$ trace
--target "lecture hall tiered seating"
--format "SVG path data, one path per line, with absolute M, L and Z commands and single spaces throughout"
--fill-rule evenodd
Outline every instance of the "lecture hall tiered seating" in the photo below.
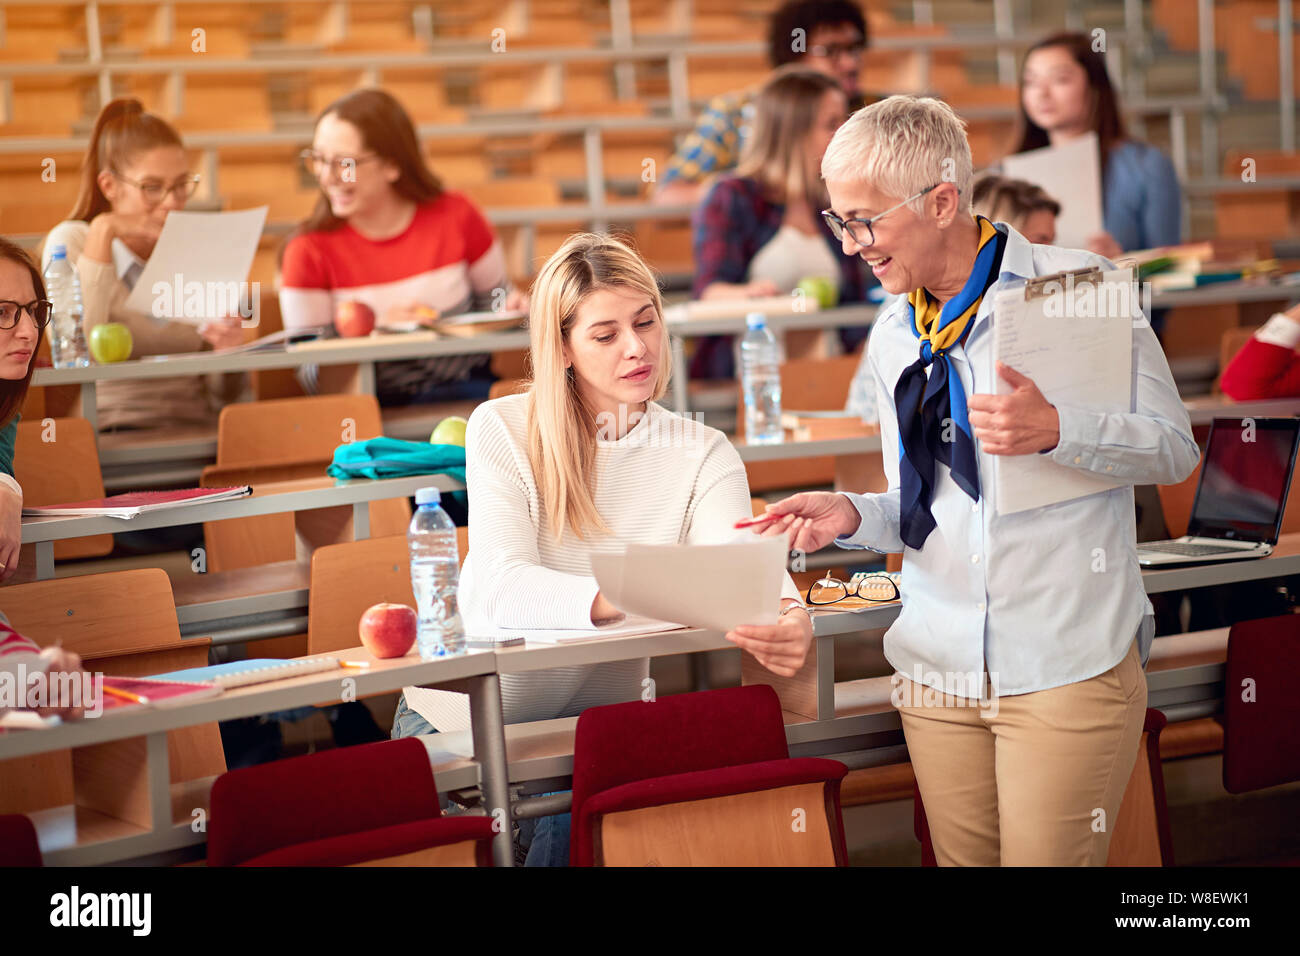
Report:
M 262 287 L 255 337 L 280 330 L 276 253 L 319 194 L 298 160 L 321 108 L 355 87 L 379 86 L 395 95 L 413 119 L 431 169 L 483 209 L 503 240 L 511 282 L 523 289 L 570 233 L 586 229 L 626 233 L 662 278 L 668 303 L 687 300 L 693 271 L 690 207 L 653 204 L 654 179 L 710 97 L 761 84 L 767 73 L 764 38 L 774 0 L 516 0 L 488 5 L 461 0 L 65 2 L 0 6 L 0 233 L 34 251 L 75 203 L 83 144 L 102 103 L 130 94 L 180 130 L 201 183 L 189 209 L 268 209 L 249 279 Z M 934 865 L 924 808 L 893 709 L 881 639 L 888 621 L 817 643 L 800 675 L 778 679 L 735 650 L 653 651 L 651 672 L 661 708 L 624 704 L 505 730 L 504 760 L 520 798 L 573 790 L 574 865 Z M 93 865 L 138 860 L 165 865 L 493 865 L 492 794 L 477 769 L 479 732 L 387 741 L 400 689 L 378 668 L 360 673 L 350 699 L 310 676 L 267 704 L 269 725 L 248 708 L 173 729 L 144 723 L 133 738 L 92 737 L 51 752 L 23 751 L 0 761 L 0 864 Z M 965 120 L 977 170 L 1006 153 L 1018 110 L 1017 65 L 1029 39 L 1067 27 L 1108 30 L 1131 130 L 1172 156 L 1185 190 L 1183 241 L 1214 241 L 1216 252 L 1300 267 L 1300 169 L 1294 129 L 1277 118 L 1300 90 L 1280 91 L 1277 27 L 1278 5 L 1268 0 L 1217 0 L 1208 56 L 1189 1 L 1003 4 L 964 0 L 866 3 L 871 39 L 861 86 L 874 94 L 927 93 L 946 99 Z M 93 668 L 131 677 L 246 658 L 289 658 L 357 649 L 356 617 L 377 602 L 412 603 L 404 532 L 411 512 L 406 490 L 398 496 L 203 522 L 203 550 L 100 534 L 55 542 L 52 579 L 41 580 L 36 543 L 23 544 L 20 574 L 0 591 L 0 611 L 43 646 L 57 637 Z M 1111 846 L 1110 866 L 1267 864 L 1294 856 L 1299 767 L 1290 705 L 1235 703 L 1234 677 L 1295 663 L 1293 616 L 1188 632 L 1188 607 L 1173 608 L 1183 631 L 1159 634 L 1147 669 L 1152 689 L 1172 687 L 1163 710 L 1152 703 Z M 213 430 L 160 421 L 155 429 L 98 433 L 85 418 L 81 385 L 35 383 L 23 408 L 14 468 L 29 505 L 55 504 L 131 490 L 245 484 L 269 493 L 322 481 L 345 419 L 358 440 L 384 435 L 422 440 L 442 417 L 469 414 L 474 402 L 382 409 L 370 394 L 308 396 L 293 368 L 259 367 Z M 1248 336 L 1293 296 L 1280 288 L 1275 298 L 1171 299 L 1161 341 L 1183 396 L 1205 408 L 1224 408 L 1217 375 Z M 871 449 L 746 461 L 756 511 L 800 488 L 884 489 L 879 442 Z M 782 366 L 787 409 L 841 409 L 859 358 L 821 347 Z M 691 410 L 743 442 L 743 402 L 735 381 L 697 379 L 684 388 Z M 529 373 L 522 339 L 492 354 L 493 396 L 512 393 Z M 1158 494 L 1169 534 L 1185 529 L 1197 475 Z M 844 554 L 825 553 L 792 570 L 799 585 L 853 568 Z M 809 808 L 806 840 L 761 822 L 790 819 L 790 806 Z M 656 739 L 643 764 L 628 760 L 626 739 Z M 498 667 L 528 667 L 523 653 L 498 655 Z M 211 817 L 206 837 L 189 826 L 196 813 Z M 691 741 L 697 727 L 712 727 L 708 748 Z M 1244 163 L 1255 168 L 1256 188 L 1241 188 Z M 51 420 L 59 440 L 40 437 Z

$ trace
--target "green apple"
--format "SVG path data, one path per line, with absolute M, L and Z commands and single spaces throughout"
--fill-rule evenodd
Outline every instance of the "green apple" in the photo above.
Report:
M 810 300 L 817 301 L 821 308 L 834 308 L 838 303 L 839 292 L 837 284 L 832 280 L 825 277 L 817 276 L 803 278 L 797 286 Z
M 442 420 L 435 428 L 430 437 L 430 443 L 456 445 L 464 447 L 466 443 L 465 438 L 467 423 L 466 419 L 456 416 L 450 416 Z
M 109 364 L 130 359 L 133 347 L 133 339 L 129 328 L 125 324 L 114 322 L 106 322 L 95 326 L 91 331 L 89 338 L 89 349 L 94 360 L 100 364 Z

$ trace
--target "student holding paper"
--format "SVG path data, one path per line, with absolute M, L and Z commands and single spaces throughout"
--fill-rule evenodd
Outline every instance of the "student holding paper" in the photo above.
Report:
M 460 609 L 469 635 L 501 629 L 587 629 L 622 616 L 601 592 L 591 570 L 591 555 L 631 543 L 672 545 L 720 543 L 737 539 L 735 523 L 751 516 L 746 473 L 736 450 L 721 432 L 663 409 L 656 401 L 666 393 L 671 354 L 658 286 L 648 267 L 626 244 L 606 236 L 582 234 L 571 237 L 545 264 L 535 282 L 530 326 L 532 383 L 528 392 L 483 403 L 471 415 L 467 436 L 470 549 L 460 579 Z M 638 699 L 648 676 L 648 660 L 640 659 L 554 669 L 500 680 L 506 723 L 575 716 L 588 707 Z M 787 574 L 778 624 L 738 628 L 726 636 L 778 675 L 792 676 L 803 664 L 812 638 L 811 620 Z M 407 688 L 395 719 L 393 736 L 468 728 L 467 700 L 462 694 Z M 527 858 L 528 865 L 563 865 L 568 851 L 568 815 L 540 821 Z
M 804 493 L 770 506 L 760 533 L 788 536 L 790 546 L 811 551 L 829 544 L 903 554 L 901 614 L 884 639 L 885 656 L 895 668 L 895 696 L 939 862 L 948 865 L 1102 865 L 1143 727 L 1147 690 L 1143 671 L 1154 629 L 1136 558 L 1132 483 L 1176 483 L 1190 475 L 1199 453 L 1163 353 L 1141 313 L 1119 320 L 1132 326 L 1133 392 L 1128 412 L 1106 413 L 1049 402 L 1033 381 L 1004 365 L 996 373 L 1015 390 L 996 396 L 992 357 L 994 293 L 1002 282 L 1109 264 L 1091 253 L 1030 244 L 1014 228 L 970 214 L 971 158 L 962 123 L 947 105 L 935 99 L 896 96 L 858 112 L 836 133 L 821 166 L 832 202 L 826 219 L 842 237 L 844 251 L 866 259 L 888 292 L 902 296 L 877 318 L 869 350 L 880 414 L 888 490 L 877 494 Z M 1000 513 L 993 492 L 993 456 L 1043 455 L 1059 466 L 1125 482 L 1110 490 L 1015 513 Z
M 1090 238 L 1088 250 L 1115 260 L 1122 252 L 1180 243 L 1181 237 L 1182 195 L 1176 172 L 1170 160 L 1157 148 L 1128 137 L 1116 94 L 1111 84 L 1103 53 L 1094 51 L 1091 37 L 1077 33 L 1059 33 L 1043 39 L 1028 50 L 1021 74 L 1021 108 L 1012 152 L 1017 153 L 1050 145 L 1060 145 L 1091 130 L 1097 134 L 1100 146 L 1104 232 Z
M 27 253 L 9 240 L 0 238 L 0 582 L 10 579 L 18 569 L 21 540 L 22 489 L 14 477 L 14 450 L 20 409 L 27 394 L 43 332 L 50 315 L 42 276 Z
M 102 109 L 92 130 L 82 168 L 81 190 L 72 213 L 48 233 L 42 248 L 42 269 L 47 267 L 55 248 L 62 245 L 79 276 L 87 338 L 100 323 L 115 322 L 127 325 L 133 340 L 132 358 L 236 346 L 244 339 L 239 317 L 212 317 L 198 325 L 162 319 L 128 309 L 124 304 L 152 252 L 169 211 L 183 208 L 198 186 L 179 134 L 162 119 L 145 111 L 138 99 L 116 99 Z M 97 390 L 100 429 L 146 427 L 181 422 L 213 425 L 221 405 L 236 398 L 244 377 L 224 375 L 210 385 L 203 377 L 99 382 Z
M 377 327 L 412 326 L 462 312 L 525 308 L 527 298 L 509 288 L 503 247 L 480 210 L 462 194 L 448 190 L 426 164 L 412 122 L 398 101 L 383 90 L 367 89 L 351 92 L 325 108 L 317 120 L 311 148 L 303 151 L 303 163 L 321 187 L 316 207 L 283 249 L 280 279 L 280 301 L 285 329 L 331 327 L 338 307 L 349 300 L 363 303 L 375 313 Z M 491 355 L 479 354 L 382 363 L 377 368 L 377 392 L 383 406 L 486 396 L 492 380 L 488 367 Z M 328 367 L 305 374 L 308 390 L 333 388 L 335 381 Z

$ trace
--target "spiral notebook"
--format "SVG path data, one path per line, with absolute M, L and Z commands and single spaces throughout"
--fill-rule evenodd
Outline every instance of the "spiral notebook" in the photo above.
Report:
M 178 671 L 157 675 L 152 679 L 206 683 L 226 689 L 294 677 L 342 668 L 341 662 L 335 656 L 315 656 L 297 659 L 252 659 Z

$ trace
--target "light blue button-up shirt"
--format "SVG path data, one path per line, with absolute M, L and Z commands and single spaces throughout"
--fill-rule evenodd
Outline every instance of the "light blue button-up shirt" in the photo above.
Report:
M 1144 667 L 1154 631 L 1152 614 L 1137 564 L 1133 484 L 1170 484 L 1187 479 L 1200 459 L 1188 417 L 1157 339 L 1144 315 L 1134 317 L 1132 353 L 1132 401 L 1128 413 L 1103 413 L 1057 403 L 1061 439 L 1049 455 L 1056 463 L 1133 483 L 1089 496 L 1017 513 L 998 515 L 994 503 L 993 460 L 976 441 L 982 498 L 973 503 L 938 462 L 931 510 L 938 524 L 919 551 L 904 546 L 900 537 L 899 431 L 893 391 L 902 371 L 918 358 L 918 341 L 908 327 L 905 297 L 883 311 L 872 331 L 868 355 L 876 387 L 888 490 L 875 495 L 846 494 L 862 516 L 858 531 L 836 542 L 842 546 L 903 553 L 902 611 L 884 638 L 884 654 L 894 668 L 916 682 L 963 697 L 980 697 L 985 668 L 995 695 L 1018 695 L 1085 680 L 1109 670 L 1123 659 L 1136 635 Z M 1105 259 L 1087 252 L 1032 244 L 1010 226 L 998 284 L 1092 266 L 1112 267 Z M 993 393 L 992 328 L 996 285 L 983 297 L 965 344 L 949 352 L 950 363 L 967 395 Z

